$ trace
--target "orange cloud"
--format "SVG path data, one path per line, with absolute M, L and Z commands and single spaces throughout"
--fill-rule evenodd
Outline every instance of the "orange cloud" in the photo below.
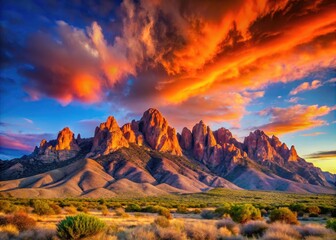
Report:
M 252 1 L 204 1 L 192 0 L 178 1 L 144 0 L 140 1 L 124 0 L 120 7 L 121 13 L 116 23 L 121 31 L 111 34 L 104 34 L 104 30 L 96 21 L 84 31 L 61 21 L 57 23 L 58 41 L 50 35 L 38 33 L 29 40 L 24 52 L 23 61 L 35 68 L 22 70 L 22 74 L 29 79 L 26 90 L 34 100 L 46 96 L 54 98 L 65 105 L 73 101 L 90 103 L 108 100 L 133 112 L 146 109 L 150 106 L 159 108 L 169 114 L 174 121 L 181 122 L 186 121 L 188 117 L 181 117 L 185 112 L 210 121 L 230 121 L 237 125 L 246 111 L 246 106 L 264 95 L 266 87 L 274 83 L 298 80 L 322 69 L 336 67 L 336 21 L 334 17 L 336 4 L 331 0 L 313 1 L 268 1 L 264 0 Z M 320 83 L 315 81 L 310 86 L 303 86 L 299 89 L 317 88 Z M 200 107 L 208 108 L 209 112 L 202 114 Z
M 311 85 L 309 82 L 305 82 L 301 84 L 290 92 L 290 95 L 295 95 L 299 93 L 300 92 L 316 89 L 322 86 L 322 85 L 321 81 L 317 80 L 313 80 L 311 83 Z
M 332 111 L 336 109 L 336 107 L 321 106 L 315 105 L 308 106 L 302 105 L 296 105 L 288 108 L 271 108 L 261 111 L 260 114 L 261 116 L 270 117 L 269 121 L 270 123 L 257 127 L 263 130 L 270 134 L 278 135 L 287 133 L 300 131 L 309 129 L 328 124 L 323 120 L 319 118 L 328 114 Z

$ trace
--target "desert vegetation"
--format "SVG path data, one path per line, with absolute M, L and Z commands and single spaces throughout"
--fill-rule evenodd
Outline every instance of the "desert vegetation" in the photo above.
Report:
M 334 196 L 328 195 L 296 194 L 246 191 L 244 196 L 241 191 L 230 191 L 219 189 L 215 189 L 204 193 L 141 198 L 119 197 L 111 199 L 28 199 L 0 198 L 0 239 L 140 239 L 335 239 L 336 222 L 334 218 L 335 210 Z M 273 193 L 273 198 L 269 197 Z

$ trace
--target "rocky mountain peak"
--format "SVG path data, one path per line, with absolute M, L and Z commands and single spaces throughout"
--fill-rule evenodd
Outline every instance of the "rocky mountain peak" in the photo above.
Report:
M 300 158 L 299 157 L 294 146 L 292 145 L 289 151 L 289 152 L 288 156 L 287 161 L 296 161 Z
M 231 139 L 233 139 L 232 133 L 227 129 L 222 127 L 217 130 L 213 132 L 217 142 L 219 144 L 229 143 Z
M 41 148 L 43 148 L 45 145 L 46 147 L 47 141 L 46 139 L 42 139 L 39 146 Z
M 188 128 L 184 127 L 182 130 L 180 140 L 180 144 L 183 149 L 187 150 L 191 150 L 192 148 L 193 140 L 192 133 Z
M 274 144 L 278 146 L 278 140 L 280 139 L 274 138 L 272 139 L 267 136 L 263 131 L 259 130 L 255 130 L 255 131 L 250 133 L 249 136 L 244 139 L 244 147 L 246 150 L 249 158 L 254 159 L 256 159 L 260 161 L 269 160 L 271 161 L 276 160 L 281 160 L 281 158 L 274 147 L 273 148 Z
M 122 126 L 121 131 L 123 132 L 124 136 L 127 140 L 127 141 L 131 143 L 135 143 L 142 147 L 144 139 L 144 138 L 142 134 L 139 130 L 139 123 L 138 121 L 132 120 L 132 122 L 131 123 L 127 123 Z
M 157 109 L 150 108 L 144 113 L 139 123 L 139 131 L 143 134 L 144 138 L 147 143 L 152 149 L 161 151 L 165 152 L 169 152 L 176 155 L 182 155 L 182 151 L 178 141 L 178 140 L 175 128 L 170 127 L 167 121 Z
M 200 161 L 203 159 L 205 153 L 206 147 L 206 142 L 207 132 L 208 128 L 207 127 L 202 120 L 194 126 L 192 130 L 193 142 L 193 154 L 196 159 Z
M 79 147 L 74 137 L 74 133 L 67 127 L 66 127 L 60 131 L 57 137 L 55 149 L 56 151 L 63 150 L 79 150 Z
M 115 151 L 123 147 L 129 147 L 128 141 L 125 138 L 121 130 L 120 129 L 118 124 L 114 117 L 110 116 L 109 116 L 106 121 L 106 122 L 100 124 L 100 126 L 96 128 L 91 151 L 88 155 L 89 156 L 94 156 L 105 155 Z

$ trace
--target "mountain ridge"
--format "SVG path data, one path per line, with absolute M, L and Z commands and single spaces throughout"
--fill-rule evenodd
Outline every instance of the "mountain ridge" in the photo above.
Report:
M 150 108 L 145 112 L 140 120 L 127 123 L 120 127 L 114 117 L 110 116 L 105 122 L 96 127 L 93 138 L 81 138 L 79 133 L 76 139 L 75 134 L 67 127 L 60 131 L 56 140 L 47 141 L 43 139 L 40 144 L 31 155 L 17 159 L 5 161 L 0 161 L 0 193 L 16 196 L 24 196 L 29 193 L 45 197 L 60 194 L 74 196 L 85 196 L 90 192 L 89 196 L 93 197 L 108 196 L 130 193 L 139 188 L 139 195 L 157 195 L 174 192 L 186 193 L 203 191 L 216 187 L 222 187 L 234 189 L 248 189 L 273 190 L 308 193 L 336 193 L 335 180 L 335 175 L 330 173 L 324 173 L 318 168 L 307 162 L 297 154 L 294 146 L 288 147 L 275 136 L 269 137 L 261 130 L 256 130 L 252 132 L 241 142 L 235 139 L 229 129 L 221 128 L 213 131 L 202 120 L 191 129 L 185 128 L 179 133 L 173 128 L 157 109 Z M 87 165 L 85 170 L 81 170 L 76 174 L 67 172 L 67 167 L 76 166 Z M 67 181 L 53 178 L 55 171 L 68 173 L 64 177 Z M 35 177 L 45 184 L 24 184 L 28 182 L 34 182 Z M 92 185 L 88 179 L 92 179 Z M 102 168 L 97 168 L 97 164 Z

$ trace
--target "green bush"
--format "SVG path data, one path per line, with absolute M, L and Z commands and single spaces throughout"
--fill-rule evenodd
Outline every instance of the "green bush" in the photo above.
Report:
M 127 206 L 125 210 L 127 211 L 125 212 L 140 212 L 142 211 L 141 207 L 137 204 L 131 204 L 127 205 Z
M 185 214 L 189 213 L 189 212 L 188 208 L 184 205 L 178 205 L 176 212 L 178 213 Z
M 39 215 L 48 215 L 55 214 L 55 212 L 51 206 L 49 205 L 47 201 L 39 200 L 34 200 L 32 205 L 34 209 L 33 212 Z
M 250 204 L 245 204 L 243 205 L 235 205 L 231 208 L 230 215 L 231 217 L 235 222 L 244 223 L 250 220 L 257 220 L 261 219 L 261 213 L 259 209 Z
M 307 207 L 305 204 L 301 203 L 294 203 L 290 205 L 289 208 L 291 211 L 299 213 L 302 213 L 306 211 Z
M 284 208 L 280 208 L 272 210 L 269 217 L 271 222 L 279 221 L 284 223 L 293 224 L 298 224 L 297 218 L 297 214 L 293 212 L 288 208 L 286 207 L 282 207 Z
M 59 223 L 57 225 L 57 234 L 60 239 L 73 239 L 71 240 L 79 239 L 95 235 L 101 232 L 105 229 L 106 225 L 104 222 L 99 219 L 99 218 L 82 213 L 79 214 L 75 216 L 69 216 L 67 217 Z
M 227 217 L 228 214 L 229 216 L 231 209 L 231 205 L 226 203 L 221 206 L 215 209 L 215 211 L 214 211 L 216 215 L 219 215 L 217 216 L 221 218 L 223 217 Z
M 336 219 L 335 218 L 333 219 L 329 219 L 326 224 L 326 227 L 335 231 L 336 233 Z

